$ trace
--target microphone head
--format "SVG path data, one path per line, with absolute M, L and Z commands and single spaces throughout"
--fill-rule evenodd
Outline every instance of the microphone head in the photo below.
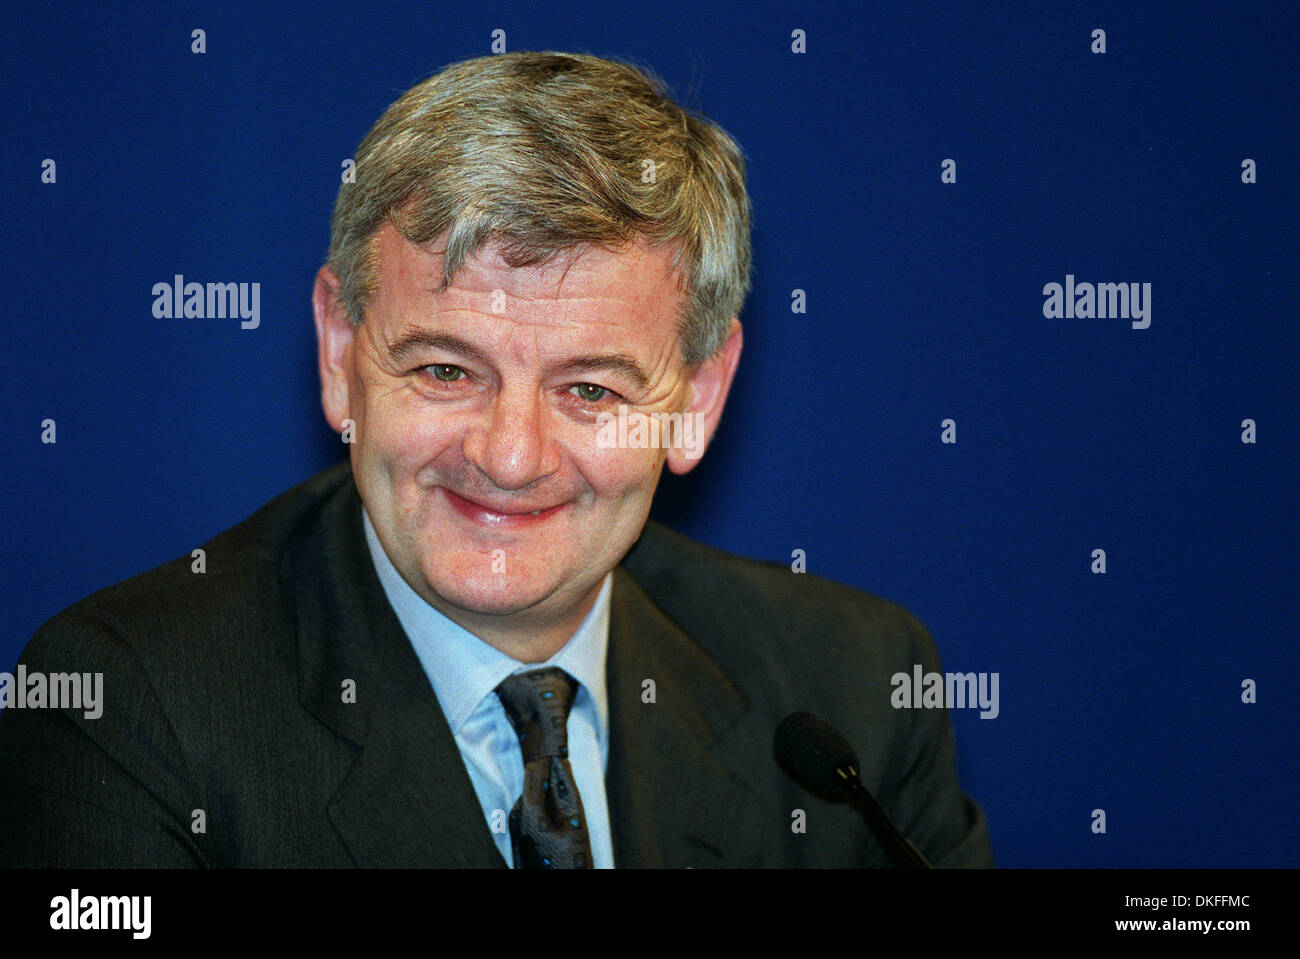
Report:
M 812 790 L 827 793 L 839 792 L 852 782 L 840 776 L 835 770 L 850 767 L 857 770 L 858 759 L 853 748 L 841 733 L 816 715 L 806 712 L 798 712 L 787 716 L 777 727 L 774 740 L 776 756 L 798 782 Z

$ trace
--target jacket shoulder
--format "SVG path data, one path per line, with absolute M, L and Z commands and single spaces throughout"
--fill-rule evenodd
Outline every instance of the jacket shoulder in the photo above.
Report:
M 275 568 L 292 533 L 339 488 L 351 474 L 345 462 L 324 471 L 272 499 L 247 518 L 202 544 L 203 572 L 196 572 L 193 554 L 180 557 L 106 587 L 78 601 L 51 619 L 107 616 L 128 619 L 142 615 L 157 619 L 167 615 L 169 606 L 185 603 L 187 593 L 201 594 L 205 608 L 220 604 L 222 596 L 227 604 L 243 605 L 245 599 L 235 587 L 239 579 L 259 578 Z
M 903 606 L 873 593 L 812 574 L 794 572 L 789 565 L 737 556 L 699 542 L 651 521 L 623 564 L 652 599 L 692 637 L 709 646 L 712 653 L 725 657 L 729 646 L 739 646 L 752 655 L 764 650 L 780 663 L 803 660 L 827 663 L 845 657 L 865 666 L 881 668 L 894 663 L 927 661 L 933 657 L 933 644 L 921 621 Z
M 141 652 L 149 650 L 162 654 L 171 646 L 173 654 L 189 655 L 201 649 L 206 627 L 219 625 L 227 632 L 242 632 L 240 625 L 253 629 L 278 594 L 278 570 L 288 544 L 298 530 L 351 477 L 347 462 L 320 473 L 271 500 L 249 517 L 202 544 L 202 566 L 193 554 L 179 557 L 104 588 L 72 604 L 42 625 L 27 649 L 55 642 L 57 637 L 77 636 L 93 625 L 97 633 L 117 636 Z M 175 639 L 187 641 L 177 649 Z

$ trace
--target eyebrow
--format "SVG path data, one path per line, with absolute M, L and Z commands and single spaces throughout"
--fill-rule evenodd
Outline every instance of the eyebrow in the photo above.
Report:
M 400 361 L 412 359 L 414 355 L 426 350 L 446 350 L 485 364 L 489 362 L 488 356 L 482 351 L 465 340 L 450 333 L 413 329 L 406 332 L 388 346 L 390 357 Z
M 390 356 L 399 361 L 406 361 L 425 350 L 445 350 L 487 365 L 491 365 L 491 358 L 480 349 L 462 338 L 450 333 L 413 329 L 404 333 L 388 347 Z M 627 353 L 614 353 L 588 353 L 566 359 L 558 368 L 572 373 L 611 372 L 623 375 L 639 389 L 645 388 L 650 379 L 638 362 Z
M 648 384 L 648 377 L 639 364 L 631 357 L 623 352 L 613 354 L 586 354 L 571 358 L 561 365 L 562 369 L 576 373 L 602 372 L 607 371 L 623 375 L 639 389 L 643 389 Z

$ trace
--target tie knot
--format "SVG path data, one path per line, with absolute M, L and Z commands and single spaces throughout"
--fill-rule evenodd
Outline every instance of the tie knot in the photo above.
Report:
M 575 697 L 578 684 L 574 678 L 559 668 L 550 667 L 545 669 L 514 674 L 504 681 L 495 689 L 508 717 L 520 739 L 524 763 L 543 756 L 567 757 L 567 718 Z

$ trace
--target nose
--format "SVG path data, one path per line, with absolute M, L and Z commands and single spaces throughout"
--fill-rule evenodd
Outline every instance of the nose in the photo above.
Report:
M 462 448 L 466 459 L 480 470 L 499 490 L 520 490 L 558 470 L 559 455 L 551 429 L 551 415 L 537 389 L 520 385 L 503 387 L 484 414 L 484 420 L 467 431 Z

